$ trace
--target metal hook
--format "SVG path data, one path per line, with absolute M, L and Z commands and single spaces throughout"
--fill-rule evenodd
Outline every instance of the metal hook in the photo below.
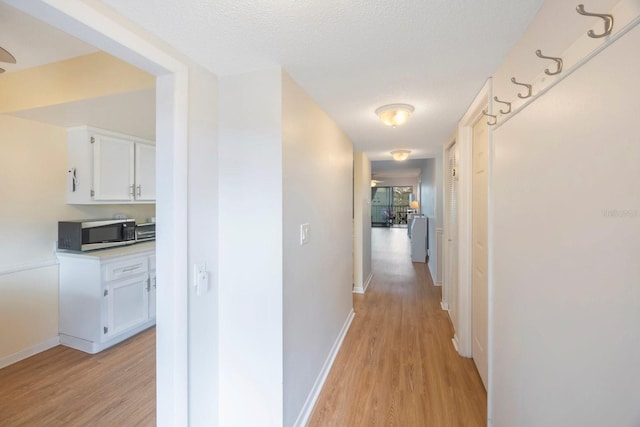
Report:
M 576 8 L 577 12 L 582 15 L 588 16 L 599 17 L 605 21 L 605 32 L 601 34 L 595 34 L 593 30 L 589 30 L 587 33 L 589 37 L 595 38 L 599 38 L 604 37 L 608 35 L 612 32 L 614 20 L 613 16 L 609 14 L 603 14 L 591 13 L 584 11 L 584 4 L 579 4 Z
M 499 103 L 501 103 L 507 105 L 508 109 L 507 111 L 502 111 L 504 110 L 500 109 L 500 113 L 505 114 L 505 115 L 511 112 L 511 102 L 508 102 L 499 100 L 497 96 L 494 96 L 494 100 Z
M 523 86 L 527 88 L 528 92 L 526 95 L 521 95 L 523 94 L 518 93 L 518 97 L 522 99 L 524 99 L 528 98 L 532 96 L 532 85 L 518 82 L 516 81 L 515 77 L 511 77 L 511 82 L 517 85 Z
M 552 76 L 555 75 L 559 74 L 562 70 L 563 66 L 563 61 L 562 59 L 558 57 L 554 57 L 544 56 L 541 51 L 539 49 L 535 52 L 538 57 L 545 59 L 549 59 L 555 61 L 557 65 L 557 70 L 554 72 L 549 71 L 549 68 L 545 69 L 545 74 Z
M 496 125 L 497 123 L 497 116 L 493 115 L 487 113 L 487 110 L 483 110 L 482 113 L 486 116 L 490 118 L 493 118 L 493 122 L 489 121 L 487 121 L 487 124 L 491 126 Z

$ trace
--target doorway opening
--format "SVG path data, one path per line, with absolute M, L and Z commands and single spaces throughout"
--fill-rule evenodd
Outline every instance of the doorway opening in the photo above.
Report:
M 188 287 L 181 284 L 188 283 L 187 235 L 183 232 L 187 223 L 188 185 L 188 88 L 189 76 L 187 66 L 121 21 L 109 9 L 80 2 L 58 2 L 54 4 L 45 0 L 26 2 L 15 0 L 3 0 L 8 4 L 17 8 L 36 18 L 65 32 L 155 76 L 156 80 L 157 156 L 156 164 L 161 166 L 162 173 L 156 174 L 157 194 L 156 215 L 160 224 L 156 248 L 158 281 L 157 290 L 157 353 L 157 417 L 169 425 L 185 425 L 188 415 Z

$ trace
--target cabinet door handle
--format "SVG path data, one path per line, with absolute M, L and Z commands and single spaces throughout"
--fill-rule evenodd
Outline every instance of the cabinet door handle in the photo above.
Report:
M 141 195 L 141 185 L 138 185 L 137 188 L 137 196 L 140 197 Z
M 134 190 L 134 185 L 130 185 L 129 188 L 129 195 L 133 197 L 135 195 Z

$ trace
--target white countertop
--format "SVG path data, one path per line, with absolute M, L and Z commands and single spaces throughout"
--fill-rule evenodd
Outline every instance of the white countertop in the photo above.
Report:
M 142 242 L 129 245 L 83 252 L 58 250 L 56 254 L 58 258 L 79 258 L 88 259 L 103 260 L 142 253 L 155 251 L 155 241 L 150 241 L 148 242 Z

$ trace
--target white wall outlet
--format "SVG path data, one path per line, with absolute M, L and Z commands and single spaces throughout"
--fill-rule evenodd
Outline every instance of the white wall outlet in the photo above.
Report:
M 309 243 L 310 239 L 310 223 L 300 224 L 300 245 L 304 245 Z

